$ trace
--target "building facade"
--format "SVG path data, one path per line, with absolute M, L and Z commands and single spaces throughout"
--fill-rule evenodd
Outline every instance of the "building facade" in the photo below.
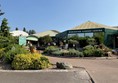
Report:
M 118 48 L 118 28 L 117 27 L 113 27 L 100 24 L 93 22 L 87 21 L 89 22 L 86 22 L 80 25 L 69 30 L 63 32 L 55 36 L 58 38 L 67 39 L 72 36 L 76 35 L 80 37 L 86 37 L 87 36 L 92 37 L 96 35 L 96 34 L 103 37 L 104 41 L 103 43 L 107 46 L 113 48 Z

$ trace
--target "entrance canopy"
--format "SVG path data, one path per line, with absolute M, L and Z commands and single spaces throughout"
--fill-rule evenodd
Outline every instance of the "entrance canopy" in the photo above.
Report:
M 38 41 L 38 38 L 34 36 L 29 36 L 25 39 L 27 40 L 32 41 Z

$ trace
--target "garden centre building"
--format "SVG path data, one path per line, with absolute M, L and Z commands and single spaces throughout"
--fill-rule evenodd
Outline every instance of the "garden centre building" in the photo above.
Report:
M 34 34 L 27 36 L 27 40 L 32 41 L 38 41 L 39 38 L 42 37 L 49 35 L 51 37 L 55 37 L 58 33 L 59 35 L 59 32 L 55 30 L 50 30 L 46 31 Z
M 100 24 L 93 22 L 90 21 L 86 22 L 78 26 L 71 29 L 58 34 L 58 35 L 55 36 L 58 38 L 66 39 L 72 36 L 76 35 L 80 37 L 90 36 L 91 37 L 95 36 L 95 35 L 103 37 L 103 41 L 105 42 L 103 42 L 106 46 L 114 48 L 118 48 L 118 27 L 108 26 L 101 24 Z
M 55 30 L 50 30 L 46 31 L 34 34 L 27 36 L 26 40 L 27 38 L 27 42 L 28 41 L 32 42 L 32 44 L 40 46 L 39 45 L 39 38 L 46 36 L 49 36 L 53 38 L 58 34 L 59 34 L 59 32 Z

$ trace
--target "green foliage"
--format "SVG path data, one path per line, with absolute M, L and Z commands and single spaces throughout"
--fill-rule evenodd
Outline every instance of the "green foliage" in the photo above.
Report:
M 12 63 L 12 68 L 17 70 L 21 70 L 32 69 L 41 69 L 48 68 L 50 64 L 49 60 L 47 60 L 49 59 L 45 57 L 40 54 L 36 53 L 34 54 L 20 54 L 14 57 L 14 59 Z
M 55 51 L 59 50 L 59 48 L 55 46 L 49 46 L 45 49 L 44 53 L 50 54 Z
M 83 52 L 79 52 L 81 51 L 77 52 L 77 56 L 80 57 L 84 57 L 84 56 Z
M 52 52 L 52 55 L 56 56 L 60 56 L 71 57 L 83 57 L 83 53 L 77 50 L 73 49 L 68 49 L 70 50 L 59 50 Z
M 14 56 L 18 55 L 19 54 L 25 54 L 29 53 L 26 49 L 21 46 L 17 45 L 10 45 L 6 48 L 5 52 L 6 50 L 5 57 L 5 62 L 10 63 L 13 61 Z
M 39 40 L 42 44 L 46 45 L 51 42 L 52 42 L 52 38 L 48 35 L 47 36 L 41 37 L 40 36 Z
M 34 34 L 37 32 L 34 30 L 29 30 L 29 33 L 28 31 L 29 35 Z
M 26 28 L 24 26 L 23 31 L 26 32 Z
M 94 52 L 94 56 L 99 57 L 105 56 L 103 54 L 105 53 L 100 49 L 95 49 Z
M 77 50 L 73 49 L 69 49 L 69 53 L 68 56 L 73 57 L 83 57 L 83 53 Z
M 0 36 L 0 48 L 5 48 L 12 44 L 17 44 L 18 42 L 18 38 L 16 37 L 11 37 L 13 36 L 6 37 Z
M 78 44 L 78 41 L 77 40 L 73 40 L 72 39 L 68 40 L 68 43 L 71 44 Z
M 77 52 L 80 52 L 74 49 L 69 49 L 69 56 L 76 56 L 77 54 Z
M 4 49 L 5 51 L 5 48 L 1 48 L 3 49 L 0 49 L 0 59 L 3 58 L 4 54 L 5 54 Z
M 0 29 L 1 27 L 0 32 L 1 34 L 0 35 L 6 37 L 10 36 L 9 30 L 10 28 L 8 25 L 7 19 L 5 17 L 2 21 L 1 25 Z
M 102 43 L 104 43 L 104 33 L 103 32 L 99 33 L 101 32 L 97 33 L 94 33 L 94 37 L 98 45 Z
M 88 46 L 87 37 L 79 37 L 79 41 L 80 47 L 85 47 L 87 44 Z
M 6 37 L 0 36 L 0 48 L 4 48 L 8 46 L 10 42 L 8 38 Z
M 68 50 L 59 50 L 62 52 L 62 56 L 68 56 L 69 52 Z
M 93 50 L 95 48 L 91 45 L 88 45 L 83 48 L 85 50 Z
M 32 62 L 32 61 L 30 57 L 25 55 L 26 54 L 20 54 L 16 56 L 15 56 L 13 61 L 12 64 L 12 68 L 16 70 L 24 70 L 29 69 Z
M 101 49 L 97 48 L 93 47 L 95 46 L 87 45 L 89 46 L 84 47 L 84 49 L 83 53 L 85 57 L 99 57 L 103 56 L 103 51 Z
M 89 45 L 95 45 L 96 44 L 96 40 L 93 38 L 88 38 L 87 41 Z
M 40 57 L 40 59 L 38 59 L 32 62 L 35 62 L 33 64 L 35 65 L 33 69 L 44 69 L 49 67 L 50 66 L 50 62 L 49 62 L 48 58 L 47 58 L 43 56 L 44 57 Z
M 83 53 L 85 57 L 90 57 L 94 56 L 94 50 L 95 48 L 93 46 L 89 45 L 87 46 L 85 46 L 84 49 Z
M 70 40 L 79 40 L 79 37 L 76 35 L 73 36 L 68 38 Z
M 19 30 L 17 26 L 15 30 L 17 30 L 15 31 Z
M 52 55 L 57 56 L 62 56 L 63 52 L 59 50 L 52 52 Z

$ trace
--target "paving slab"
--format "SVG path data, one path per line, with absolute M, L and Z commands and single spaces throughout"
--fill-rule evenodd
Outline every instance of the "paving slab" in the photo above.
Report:
M 86 58 L 82 59 L 78 58 L 66 58 L 54 57 L 48 56 L 49 60 L 53 63 L 56 63 L 57 61 L 60 62 L 66 62 L 71 64 L 75 66 L 84 67 L 90 75 L 94 81 L 96 83 L 118 83 L 118 59 L 113 57 L 107 57 L 109 58 L 104 57 L 94 58 Z

